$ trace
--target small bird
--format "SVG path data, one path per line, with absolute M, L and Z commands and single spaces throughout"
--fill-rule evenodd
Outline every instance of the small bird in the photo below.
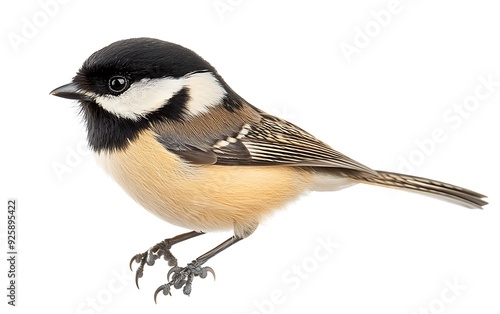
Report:
M 159 218 L 192 231 L 162 241 L 132 258 L 130 266 L 137 261 L 136 286 L 146 264 L 151 266 L 162 256 L 172 267 L 167 275 L 167 281 L 154 292 L 155 303 L 159 292 L 170 296 L 171 288 L 182 289 L 184 294 L 190 295 L 194 277 L 204 278 L 214 270 L 204 265 L 210 258 L 252 234 L 263 219 L 308 191 L 334 191 L 359 183 L 363 183 L 417 192 L 441 198 L 471 208 L 481 208 L 486 205 L 485 196 L 467 189 L 426 178 L 372 169 L 340 153 L 302 129 L 289 122 L 269 114 L 251 105 L 230 88 L 213 66 L 191 50 L 176 44 L 152 38 L 132 38 L 115 42 L 92 54 L 83 64 L 70 83 L 54 89 L 50 94 L 64 98 L 78 100 L 87 130 L 88 145 L 95 154 L 97 162 L 134 200 Z M 234 230 L 234 235 L 216 247 L 195 259 L 184 267 L 180 267 L 170 250 L 173 245 L 211 231 Z

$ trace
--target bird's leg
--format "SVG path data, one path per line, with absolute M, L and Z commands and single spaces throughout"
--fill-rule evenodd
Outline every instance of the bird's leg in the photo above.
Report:
M 166 239 L 158 243 L 143 253 L 136 254 L 130 261 L 129 265 L 131 270 L 133 262 L 139 263 L 139 266 L 136 271 L 136 276 L 135 280 L 137 288 L 139 288 L 138 281 L 143 275 L 144 266 L 146 263 L 150 266 L 154 265 L 156 259 L 158 259 L 163 256 L 166 261 L 167 261 L 169 266 L 177 267 L 177 260 L 170 251 L 170 249 L 173 245 L 200 235 L 205 233 L 193 231 L 191 232 L 185 233 L 174 237 Z
M 183 293 L 186 295 L 190 295 L 192 287 L 192 282 L 195 276 L 199 276 L 201 278 L 205 278 L 210 271 L 215 279 L 215 274 L 212 268 L 208 267 L 202 267 L 203 264 L 216 255 L 244 238 L 233 236 L 216 247 L 195 259 L 185 267 L 174 267 L 168 272 L 167 277 L 168 283 L 162 285 L 155 291 L 154 298 L 156 303 L 156 298 L 159 292 L 162 291 L 164 295 L 170 294 L 170 290 L 172 286 L 177 289 L 183 288 Z M 171 275 L 172 279 L 170 280 Z

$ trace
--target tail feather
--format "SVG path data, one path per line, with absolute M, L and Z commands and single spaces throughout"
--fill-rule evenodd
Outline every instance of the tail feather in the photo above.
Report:
M 421 177 L 414 176 L 377 170 L 377 175 L 361 173 L 350 173 L 349 176 L 350 177 L 357 182 L 412 191 L 426 193 L 424 194 L 432 195 L 447 199 L 449 201 L 453 201 L 470 208 L 478 208 L 482 209 L 482 206 L 489 204 L 482 199 L 487 197 L 486 196 L 468 189 L 442 182 Z

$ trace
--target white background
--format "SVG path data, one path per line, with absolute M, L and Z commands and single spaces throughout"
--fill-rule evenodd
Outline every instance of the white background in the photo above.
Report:
M 383 15 L 383 26 L 374 18 L 393 4 L 389 1 L 244 1 L 229 0 L 183 1 L 68 1 L 43 9 L 48 0 L 3 2 L 0 19 L 2 24 L 1 48 L 2 124 L 1 200 L 5 209 L 0 216 L 1 256 L 6 255 L 6 199 L 12 197 L 18 198 L 18 307 L 6 306 L 7 267 L 6 256 L 0 259 L 1 312 L 13 313 L 303 313 L 315 308 L 326 313 L 469 313 L 499 313 L 500 284 L 500 220 L 498 203 L 500 86 L 494 87 L 490 95 L 465 111 L 460 126 L 442 116 L 460 117 L 451 109 L 473 99 L 482 78 L 500 82 L 499 6 L 489 0 L 459 1 L 401 0 L 390 17 Z M 175 290 L 171 298 L 160 295 L 158 305 L 153 304 L 153 291 L 166 280 L 167 265 L 161 261 L 146 270 L 138 291 L 127 268 L 130 257 L 164 238 L 185 232 L 152 216 L 133 201 L 96 166 L 90 154 L 84 148 L 85 132 L 75 103 L 48 95 L 52 89 L 69 82 L 87 56 L 115 40 L 140 36 L 154 37 L 188 46 L 213 64 L 233 89 L 256 106 L 294 122 L 347 155 L 375 169 L 401 170 L 401 159 L 413 158 L 413 173 L 464 186 L 488 195 L 490 204 L 483 211 L 472 210 L 415 194 L 369 186 L 356 186 L 336 193 L 310 193 L 262 224 L 253 235 L 207 263 L 217 272 L 217 280 L 196 278 L 190 298 Z M 207 235 L 175 247 L 173 251 L 183 265 L 232 235 L 228 232 Z M 355 38 L 359 48 L 349 62 L 340 47 L 343 43 L 355 46 Z M 340 245 L 329 255 L 313 256 L 326 253 L 317 241 L 330 241 Z M 428 140 L 438 128 L 446 138 L 432 144 Z M 66 166 L 66 172 L 57 174 L 53 167 Z M 213 4 L 230 6 L 219 13 Z M 36 19 L 36 30 L 25 25 Z M 450 282 L 460 286 L 449 291 Z M 428 143 L 423 150 L 416 142 Z M 13 37 L 24 40 L 13 45 Z

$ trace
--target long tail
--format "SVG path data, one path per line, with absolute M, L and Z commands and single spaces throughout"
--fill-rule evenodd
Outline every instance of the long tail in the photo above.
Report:
M 471 208 L 478 208 L 482 209 L 482 206 L 489 204 L 482 199 L 487 197 L 476 192 L 460 187 L 446 183 L 425 178 L 377 170 L 378 175 L 369 174 L 360 172 L 356 173 L 351 173 L 347 175 L 357 182 L 411 191 L 416 192 L 421 192 L 430 196 L 436 196 L 461 205 Z

